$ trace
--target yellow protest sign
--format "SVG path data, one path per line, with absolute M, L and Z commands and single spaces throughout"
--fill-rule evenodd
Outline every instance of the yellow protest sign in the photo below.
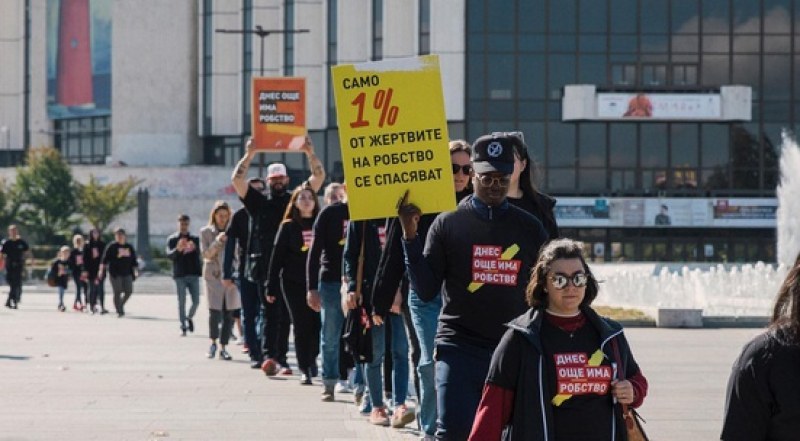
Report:
M 455 208 L 453 178 L 448 147 L 448 137 L 438 56 L 430 55 L 421 57 L 386 60 L 353 65 L 340 65 L 332 68 L 332 73 L 343 165 L 348 193 L 351 220 L 361 220 L 397 216 L 397 201 L 409 190 L 409 199 L 425 213 L 448 211 Z

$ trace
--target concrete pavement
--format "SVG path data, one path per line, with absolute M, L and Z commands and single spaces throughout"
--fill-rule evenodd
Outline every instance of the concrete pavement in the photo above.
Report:
M 336 403 L 321 403 L 319 397 L 321 387 L 317 379 L 314 386 L 299 386 L 298 377 L 270 378 L 249 368 L 247 356 L 240 353 L 240 346 L 230 345 L 233 361 L 210 360 L 204 357 L 208 346 L 206 304 L 204 299 L 196 317 L 196 332 L 185 338 L 179 337 L 173 281 L 165 276 L 140 277 L 124 318 L 56 311 L 57 293 L 47 286 L 26 286 L 19 310 L 0 309 L 0 440 L 325 440 L 329 441 L 418 439 L 419 434 L 411 429 L 396 430 L 368 425 L 355 409 L 348 394 L 337 395 Z M 626 330 L 636 356 L 650 383 L 650 394 L 640 412 L 647 420 L 646 427 L 653 440 L 718 440 L 724 402 L 724 390 L 732 362 L 743 344 L 760 330 L 756 329 L 720 329 L 670 330 L 651 328 L 635 328 Z M 67 293 L 67 305 L 71 305 L 74 294 Z

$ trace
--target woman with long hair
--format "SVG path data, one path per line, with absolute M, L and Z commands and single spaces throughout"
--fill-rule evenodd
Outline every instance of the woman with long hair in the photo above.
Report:
M 317 375 L 316 359 L 319 354 L 321 322 L 320 313 L 311 309 L 306 302 L 307 285 L 306 276 L 306 262 L 313 235 L 313 224 L 320 210 L 317 196 L 309 186 L 300 186 L 293 191 L 282 221 L 277 233 L 271 256 L 266 297 L 267 302 L 274 303 L 277 295 L 282 295 L 286 303 L 294 330 L 294 340 L 298 366 L 301 372 L 301 384 L 308 385 L 312 384 L 311 378 Z
M 521 132 L 507 132 L 513 141 L 515 162 L 514 169 L 511 175 L 507 197 L 510 203 L 534 215 L 542 224 L 551 240 L 560 236 L 553 209 L 556 203 L 555 199 L 539 191 L 535 186 L 533 173 L 534 165 L 533 161 L 529 154 Z
M 225 201 L 217 201 L 210 212 L 208 224 L 200 230 L 200 249 L 203 260 L 202 273 L 209 309 L 209 336 L 211 340 L 211 345 L 207 354 L 208 358 L 214 358 L 217 350 L 217 339 L 219 339 L 220 347 L 219 358 L 223 360 L 231 360 L 232 358 L 226 349 L 229 340 L 233 322 L 232 311 L 241 308 L 240 298 L 235 285 L 222 283 L 222 271 L 227 237 L 225 232 L 231 219 L 231 209 Z
M 89 232 L 88 241 L 84 246 L 83 252 L 84 270 L 86 274 L 86 279 L 88 283 L 89 297 L 89 304 L 93 314 L 98 312 L 97 307 L 99 302 L 101 314 L 107 314 L 108 310 L 104 306 L 104 278 L 98 277 L 103 253 L 107 244 L 103 241 L 101 233 L 98 229 L 94 228 Z
M 777 294 L 772 316 L 768 329 L 745 345 L 739 357 L 734 364 L 728 385 L 724 419 L 721 441 L 771 441 L 796 440 L 800 431 L 800 348 L 800 265 L 796 262 L 787 275 Z
M 593 441 L 622 441 L 626 440 L 622 406 L 639 407 L 647 393 L 647 382 L 634 358 L 620 324 L 597 314 L 590 306 L 598 294 L 598 284 L 584 258 L 582 243 L 569 239 L 556 239 L 543 246 L 526 290 L 526 298 L 530 309 L 510 323 L 493 355 L 486 383 L 469 440 L 484 441 L 506 439 L 510 440 L 555 439 Z

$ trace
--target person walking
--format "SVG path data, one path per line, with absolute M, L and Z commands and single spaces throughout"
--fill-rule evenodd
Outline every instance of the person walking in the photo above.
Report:
M 52 262 L 49 270 L 48 279 L 53 281 L 58 292 L 58 310 L 62 312 L 66 310 L 64 303 L 64 298 L 65 292 L 68 286 L 68 282 L 70 274 L 70 248 L 67 246 L 62 246 L 59 250 L 56 257 Z
M 101 265 L 99 270 L 98 277 L 102 280 L 107 270 L 113 291 L 115 308 L 119 318 L 123 317 L 125 313 L 124 307 L 133 292 L 133 282 L 138 276 L 138 265 L 137 258 L 134 247 L 128 243 L 126 233 L 123 228 L 118 227 L 114 231 L 114 235 L 115 241 L 108 245 L 104 252 Z
M 18 305 L 21 301 L 22 289 L 22 277 L 26 253 L 28 253 L 30 248 L 27 242 L 21 238 L 17 226 L 12 224 L 8 228 L 8 238 L 5 239 L 0 246 L 0 257 L 6 270 L 6 279 L 10 289 L 9 290 L 8 298 L 5 304 L 7 308 L 17 309 Z
M 310 188 L 301 186 L 293 191 L 282 222 L 277 233 L 271 255 L 267 289 L 265 296 L 267 302 L 274 303 L 276 296 L 282 295 L 288 309 L 294 332 L 294 341 L 298 367 L 301 373 L 301 384 L 310 385 L 318 370 L 316 360 L 320 350 L 320 314 L 308 306 L 306 299 L 307 288 L 306 281 L 306 261 L 312 238 L 312 228 L 319 211 L 318 197 Z
M 244 269 L 244 276 L 254 283 L 241 285 L 243 290 L 257 289 L 255 296 L 263 300 L 263 287 L 266 283 L 270 257 L 275 236 L 289 202 L 290 195 L 286 190 L 290 180 L 285 165 L 278 163 L 271 164 L 267 169 L 267 183 L 270 195 L 265 195 L 251 188 L 247 180 L 247 174 L 253 158 L 257 152 L 251 138 L 247 140 L 245 153 L 235 168 L 231 179 L 233 187 L 244 204 L 252 220 Z M 277 301 L 271 304 L 265 303 L 265 318 L 264 343 L 262 350 L 268 356 L 261 366 L 266 375 L 276 375 L 279 365 L 287 375 L 290 371 L 285 359 L 289 333 L 288 312 L 281 298 L 276 296 Z M 313 145 L 310 137 L 306 137 L 305 142 L 300 150 L 305 153 L 311 168 L 311 175 L 305 183 L 316 195 L 325 179 L 325 173 L 321 163 L 314 152 Z M 254 295 L 248 292 L 249 298 Z
M 788 272 L 777 294 L 768 328 L 745 345 L 734 364 L 727 386 L 721 441 L 783 441 L 796 440 L 800 431 L 800 400 L 800 328 L 800 255 L 798 259 Z
M 182 213 L 178 218 L 178 231 L 167 238 L 166 253 L 167 257 L 172 260 L 173 276 L 176 285 L 181 336 L 186 336 L 187 330 L 194 333 L 194 324 L 193 319 L 199 305 L 199 279 L 202 273 L 200 255 L 200 242 L 198 237 L 191 234 L 189 230 L 190 224 L 190 217 Z M 191 297 L 191 305 L 187 314 L 186 307 L 186 293 L 188 289 Z
M 423 301 L 431 301 L 441 290 L 442 306 L 436 340 L 437 438 L 463 440 L 468 437 L 482 391 L 492 353 L 503 335 L 503 324 L 525 312 L 524 290 L 539 250 L 548 237 L 540 221 L 530 214 L 510 204 L 506 196 L 514 166 L 513 140 L 503 135 L 483 135 L 473 143 L 472 162 L 474 194 L 461 201 L 455 211 L 440 214 L 434 221 L 425 240 L 418 237 L 418 226 L 421 213 L 413 204 L 401 204 L 399 211 L 407 270 L 412 287 Z
M 76 295 L 73 309 L 77 311 L 83 311 L 89 308 L 88 291 L 88 287 L 86 281 L 86 274 L 84 270 L 84 257 L 83 250 L 85 245 L 83 235 L 77 234 L 72 237 L 73 247 L 70 251 L 69 260 L 69 266 L 73 281 L 76 287 Z M 83 300 L 80 294 L 83 293 Z
M 99 230 L 95 228 L 89 231 L 89 241 L 85 244 L 83 252 L 84 268 L 89 291 L 89 305 L 93 314 L 98 312 L 97 306 L 99 303 L 101 314 L 107 314 L 108 310 L 104 306 L 104 279 L 99 277 L 99 271 L 103 253 L 105 249 L 106 245 Z
M 340 344 L 344 317 L 341 305 L 342 269 L 342 258 L 349 219 L 349 213 L 344 186 L 333 182 L 325 189 L 325 201 L 327 206 L 321 210 L 314 223 L 311 246 L 308 253 L 306 274 L 308 287 L 307 304 L 313 310 L 321 313 L 321 342 L 323 391 L 320 399 L 330 402 L 334 401 L 334 396 L 337 380 L 341 378 Z
M 233 214 L 227 228 L 223 264 L 223 275 L 222 284 L 229 288 L 238 285 L 242 314 L 242 321 L 244 340 L 244 347 L 250 358 L 250 367 L 254 369 L 260 369 L 263 363 L 262 336 L 259 330 L 259 324 L 263 318 L 262 300 L 260 296 L 260 289 L 257 283 L 250 280 L 246 274 L 245 266 L 249 259 L 249 244 L 253 220 L 246 208 L 242 207 Z M 265 192 L 266 184 L 261 178 L 251 178 L 247 181 L 249 187 L 260 193 Z
M 407 328 L 414 332 L 408 332 L 413 348 L 417 345 L 419 356 L 411 356 L 417 372 L 419 404 L 417 410 L 420 426 L 424 434 L 423 439 L 428 440 L 434 439 L 437 419 L 435 374 L 433 357 L 436 331 L 442 304 L 441 295 L 437 293 L 430 301 L 422 301 L 414 289 L 406 289 L 407 293 L 403 310 Z M 381 256 L 375 287 L 373 291 L 374 305 L 372 313 L 382 319 L 388 314 L 397 289 L 402 285 L 406 275 L 402 242 L 402 229 L 397 219 L 391 219 L 387 231 L 387 244 Z M 471 158 L 471 146 L 465 140 L 454 140 L 449 143 L 450 156 L 454 179 L 454 187 L 457 203 L 472 193 L 470 181 L 472 175 Z M 429 213 L 421 216 L 418 226 L 418 235 L 423 238 L 427 237 L 427 233 L 438 213 Z M 402 427 L 403 420 L 393 414 L 392 427 Z M 414 345 L 414 338 L 418 343 Z
M 624 406 L 634 408 L 641 406 L 647 393 L 648 384 L 635 359 L 620 324 L 597 314 L 590 306 L 598 294 L 598 285 L 583 255 L 583 243 L 569 239 L 558 239 L 548 243 L 542 250 L 526 289 L 526 301 L 530 309 L 510 322 L 492 357 L 491 364 L 469 439 L 475 441 L 548 439 L 592 441 L 625 441 Z
M 217 348 L 217 339 L 219 339 L 220 346 L 219 359 L 231 361 L 232 357 L 226 349 L 232 331 L 232 311 L 240 308 L 241 304 L 238 292 L 234 284 L 222 284 L 222 268 L 224 260 L 225 244 L 227 240 L 226 231 L 232 213 L 227 203 L 223 201 L 217 201 L 210 212 L 208 224 L 200 230 L 200 248 L 203 259 L 203 265 L 202 272 L 209 310 L 209 336 L 211 343 L 207 354 L 208 358 L 214 358 Z

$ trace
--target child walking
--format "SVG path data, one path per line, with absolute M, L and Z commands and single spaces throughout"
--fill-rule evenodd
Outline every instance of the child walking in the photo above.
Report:
M 67 287 L 69 275 L 70 274 L 69 269 L 70 264 L 69 260 L 70 256 L 70 247 L 66 246 L 62 246 L 60 249 L 58 254 L 51 264 L 50 273 L 55 279 L 56 285 L 54 285 L 58 288 L 59 302 L 58 309 L 62 312 L 66 310 L 64 303 L 64 295 Z

